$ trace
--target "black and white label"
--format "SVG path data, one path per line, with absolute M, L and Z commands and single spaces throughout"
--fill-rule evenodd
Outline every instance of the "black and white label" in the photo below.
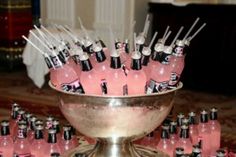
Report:
M 101 83 L 102 94 L 105 95 L 107 94 L 107 83 L 105 79 L 103 79 L 102 78 Z
M 14 153 L 13 157 L 31 157 L 31 154 L 29 153 L 24 154 L 20 154 Z
M 76 64 L 80 64 L 80 60 L 79 55 L 76 55 L 72 56 L 72 58 L 75 62 Z
M 168 85 L 168 88 L 172 89 L 170 88 L 175 88 L 177 85 L 179 81 L 180 77 L 180 75 L 175 72 L 172 72 L 170 78 Z
M 83 88 L 79 80 L 76 80 L 70 83 L 65 83 L 61 85 L 61 89 L 64 91 L 77 93 L 84 94 L 85 93 Z
M 167 90 L 168 85 L 168 81 L 158 82 L 157 82 L 152 79 L 151 79 L 147 88 L 147 89 L 146 93 L 148 94 L 155 93 L 159 93 Z
M 61 62 L 57 56 L 51 56 L 51 60 L 55 68 L 58 68 L 62 66 Z
M 174 55 L 177 56 L 183 56 L 183 54 L 184 48 L 182 47 L 177 46 L 174 50 Z

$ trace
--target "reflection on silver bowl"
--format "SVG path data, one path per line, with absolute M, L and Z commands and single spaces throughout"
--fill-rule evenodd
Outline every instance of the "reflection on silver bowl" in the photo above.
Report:
M 59 92 L 59 106 L 63 114 L 70 123 L 81 133 L 87 136 L 95 138 L 99 141 L 94 149 L 89 156 L 98 157 L 111 157 L 112 150 L 116 149 L 116 156 L 122 157 L 139 156 L 131 150 L 135 149 L 131 143 L 131 141 L 144 136 L 152 131 L 159 126 L 169 113 L 172 107 L 175 94 L 178 89 L 182 88 L 182 84 L 181 82 L 177 88 L 161 93 L 151 94 L 147 95 L 127 96 L 109 96 L 87 95 L 83 95 L 61 91 L 55 88 L 49 83 L 50 87 Z

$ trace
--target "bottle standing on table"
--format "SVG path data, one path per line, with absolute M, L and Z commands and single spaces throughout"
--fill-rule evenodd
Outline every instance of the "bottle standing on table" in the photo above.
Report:
M 21 121 L 25 122 L 25 126 L 27 124 L 25 120 L 24 119 L 25 115 L 24 117 L 25 111 L 23 109 L 19 109 L 18 112 L 16 123 L 16 126 L 14 127 L 13 134 L 13 140 L 15 140 L 18 134 L 18 129 L 19 125 L 18 125 L 20 121 Z
M 198 144 L 198 126 L 196 122 L 196 114 L 195 112 L 191 112 L 187 115 L 189 115 L 189 133 L 192 144 L 194 145 Z
M 210 118 L 209 125 L 211 133 L 210 135 L 211 147 L 211 155 L 215 155 L 215 153 L 220 147 L 221 131 L 221 127 L 219 121 L 216 119 L 218 118 L 217 114 L 217 110 L 216 108 L 212 108 L 210 111 Z
M 52 123 L 52 127 L 55 131 L 56 129 L 56 132 L 57 142 L 60 143 L 62 139 L 62 137 L 60 129 L 60 124 L 59 120 L 55 119 L 54 119 Z
M 50 115 L 48 116 L 47 116 L 45 124 L 44 133 L 44 138 L 46 142 L 48 138 L 48 137 L 47 134 L 48 136 L 48 131 L 50 128 L 51 130 L 53 126 L 52 122 L 53 124 L 54 117 Z
M 10 131 L 11 136 L 14 137 L 15 136 L 14 133 L 15 135 L 15 130 L 17 126 L 17 122 L 18 112 L 20 109 L 20 108 L 21 107 L 17 106 L 13 108 L 13 110 L 11 118 L 9 123 Z
M 43 150 L 44 154 L 43 156 L 46 157 L 51 157 L 51 154 L 54 153 L 60 153 L 61 155 L 61 150 L 58 142 L 57 141 L 56 131 L 55 129 L 52 129 L 48 130 L 48 137 L 47 144 L 44 151 Z
M 35 133 L 35 123 L 37 119 L 37 117 L 36 116 L 32 116 L 30 119 L 30 129 L 27 133 L 27 136 L 29 140 L 30 145 L 34 139 Z
M 62 154 L 69 150 L 70 150 L 76 147 L 76 144 L 75 146 L 72 140 L 71 132 L 71 128 L 68 126 L 64 126 L 63 129 L 63 138 L 60 143 L 61 147 Z
M 192 144 L 189 137 L 189 129 L 187 125 L 182 125 L 181 128 L 180 138 L 179 139 L 177 143 L 176 142 L 176 147 L 180 147 L 184 148 L 184 152 L 185 154 L 189 154 L 192 153 Z
M 87 94 L 91 94 L 100 95 L 102 94 L 101 81 L 99 77 L 99 73 L 96 72 L 93 67 L 90 61 L 88 54 L 83 52 L 84 53 L 80 54 L 80 59 L 82 70 L 80 78 L 81 83 L 83 86 L 84 92 Z
M 138 95 L 145 94 L 145 88 L 147 80 L 146 79 L 146 75 L 144 71 L 142 70 L 141 59 L 141 53 L 139 51 L 135 50 L 132 54 L 132 61 L 130 70 L 127 76 L 128 96 L 129 95 Z
M 207 111 L 203 110 L 202 112 L 201 110 L 200 117 L 200 122 L 198 126 L 199 138 L 199 144 L 202 151 L 202 155 L 205 156 L 209 156 L 211 151 L 211 141 L 210 143 L 211 132 L 208 122 L 208 115 Z
M 34 140 L 32 141 L 31 148 L 31 153 L 32 157 L 42 157 L 44 156 L 44 152 L 46 145 L 46 143 L 44 139 L 43 130 L 44 129 L 42 125 L 36 125 L 35 128 Z
M 182 113 L 179 113 L 177 116 L 177 130 L 178 136 L 180 136 L 181 126 L 182 126 L 183 118 L 186 116 Z
M 161 138 L 157 146 L 157 150 L 158 149 L 163 152 L 167 154 L 171 157 L 173 157 L 173 154 L 174 148 L 171 143 L 169 137 L 168 130 L 164 128 L 162 128 L 161 134 Z
M 175 152 L 174 157 L 182 157 L 183 154 L 184 156 L 184 148 L 180 147 L 178 147 L 176 148 L 174 154 Z
M 13 152 L 14 156 L 19 157 L 17 156 L 31 157 L 30 144 L 27 138 L 27 128 L 26 124 L 23 124 L 19 123 L 18 126 L 19 124 L 18 128 L 18 132 L 16 140 L 14 144 L 14 150 Z
M 1 128 L 0 132 L 1 130 L 0 143 L 0 155 L 2 155 L 4 157 L 13 157 L 13 145 L 14 147 L 12 136 L 10 134 L 9 121 L 5 120 L 4 119 L 1 123 Z
M 177 143 L 179 139 L 177 131 L 177 123 L 173 121 L 171 123 L 170 121 L 170 126 L 169 131 L 170 141 L 174 148 L 175 148 L 176 144 Z

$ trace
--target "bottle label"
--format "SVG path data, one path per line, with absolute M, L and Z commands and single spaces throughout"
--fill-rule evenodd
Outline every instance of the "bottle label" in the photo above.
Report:
M 17 137 L 22 139 L 27 137 L 27 135 L 26 131 L 27 133 L 26 129 L 18 129 L 17 136 Z
M 103 95 L 106 95 L 107 93 L 107 83 L 105 79 L 102 79 L 101 82 L 101 87 Z
M 64 91 L 77 93 L 84 94 L 85 93 L 83 88 L 79 80 L 76 80 L 70 83 L 65 83 L 61 85 L 61 89 Z
M 20 154 L 14 153 L 13 157 L 31 157 L 31 154 L 29 153 L 24 154 Z
M 51 129 L 53 125 L 52 126 L 52 121 L 47 121 L 46 123 L 46 127 L 44 127 L 48 130 Z
M 158 82 L 157 82 L 152 79 L 151 79 L 149 83 L 149 86 L 147 88 L 147 92 L 145 93 L 149 94 L 154 93 L 159 93 L 167 90 L 168 85 L 168 81 Z
M 180 56 L 179 57 L 183 56 L 183 54 L 184 48 L 179 46 L 178 46 L 174 49 L 174 53 L 172 53 L 176 56 Z
M 76 55 L 72 56 L 72 58 L 75 62 L 76 64 L 80 64 L 80 60 L 79 55 Z
M 171 89 L 176 87 L 179 81 L 180 77 L 180 75 L 175 72 L 172 72 L 170 78 L 168 85 L 168 88 Z
M 62 66 L 61 62 L 57 56 L 51 56 L 51 60 L 55 68 L 58 68 Z
M 128 88 L 127 84 L 123 86 L 123 95 L 128 95 Z
M 171 55 L 171 54 L 162 53 L 162 55 L 160 57 L 160 63 L 165 64 L 169 64 L 170 59 Z

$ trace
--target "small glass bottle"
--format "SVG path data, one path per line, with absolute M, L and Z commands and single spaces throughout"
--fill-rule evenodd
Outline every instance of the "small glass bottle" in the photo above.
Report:
M 14 143 L 13 145 L 13 140 L 10 134 L 9 123 L 9 121 L 5 120 L 4 119 L 1 123 L 1 128 L 0 132 L 1 130 L 0 143 L 0 154 L 4 157 L 12 157 L 13 155 L 13 149 Z
M 198 144 L 198 126 L 196 122 L 196 114 L 195 112 L 191 112 L 187 115 L 189 115 L 189 133 L 192 144 L 194 145 Z
M 35 132 L 34 136 L 35 135 L 31 145 L 31 153 L 32 157 L 43 157 L 44 153 L 43 153 L 45 149 L 46 145 L 46 143 L 43 136 L 44 136 L 43 133 L 43 129 L 44 129 L 42 125 L 36 125 L 35 128 Z
M 175 146 L 179 138 L 177 132 L 177 123 L 174 121 L 170 122 L 169 134 L 170 136 L 170 141 L 174 148 L 175 148 Z
M 187 125 L 182 125 L 181 128 L 180 138 L 179 139 L 177 143 L 176 142 L 176 147 L 182 147 L 184 148 L 184 152 L 187 154 L 193 153 L 192 152 L 192 144 L 189 137 L 189 129 Z
M 73 142 L 72 139 L 71 132 L 71 128 L 68 126 L 64 126 L 63 129 L 63 139 L 60 144 L 61 145 L 61 149 L 62 153 L 66 153 L 65 152 L 72 149 L 76 147 Z
M 16 140 L 14 144 L 14 150 L 13 152 L 14 156 L 18 156 L 31 157 L 30 144 L 27 138 L 27 128 L 26 124 L 23 124 L 19 123 L 18 130 L 18 134 Z
M 54 153 L 60 153 L 61 155 L 61 150 L 59 145 L 57 141 L 56 130 L 54 129 L 50 129 L 49 128 L 48 133 L 47 148 L 46 146 L 43 152 L 44 152 L 44 155 L 42 156 L 47 157 L 51 157 L 51 154 Z
M 182 121 L 185 116 L 183 113 L 179 113 L 177 116 L 177 132 L 179 136 L 180 134 L 180 132 L 182 124 L 183 121 Z
M 37 117 L 36 116 L 32 116 L 30 119 L 30 130 L 28 131 L 28 135 L 27 136 L 29 140 L 30 143 L 32 143 L 33 139 L 34 141 L 35 127 L 35 123 L 37 119 Z

